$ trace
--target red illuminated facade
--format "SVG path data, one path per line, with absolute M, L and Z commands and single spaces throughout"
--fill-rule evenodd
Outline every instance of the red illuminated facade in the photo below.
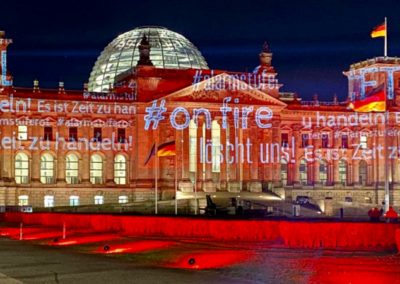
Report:
M 259 56 L 261 65 L 251 74 L 219 70 L 195 69 L 181 70 L 158 68 L 148 63 L 152 60 L 151 45 L 142 45 L 138 65 L 117 76 L 113 87 L 106 93 L 89 92 L 87 85 L 80 91 L 64 89 L 63 82 L 54 90 L 41 89 L 37 80 L 32 88 L 19 88 L 6 82 L 13 82 L 3 58 L 1 67 L 0 90 L 1 109 L 0 114 L 1 147 L 0 152 L 0 205 L 29 205 L 40 207 L 107 204 L 154 200 L 154 158 L 145 166 L 145 161 L 154 142 L 159 145 L 169 141 L 176 141 L 176 156 L 159 157 L 158 200 L 173 200 L 176 172 L 179 193 L 188 194 L 194 191 L 219 193 L 228 191 L 233 197 L 244 191 L 258 195 L 271 192 L 288 201 L 306 195 L 322 202 L 329 202 L 324 214 L 335 215 L 338 209 L 346 205 L 362 211 L 374 204 L 381 205 L 384 200 L 385 156 L 389 155 L 387 170 L 390 184 L 390 204 L 400 207 L 400 147 L 398 115 L 400 101 L 400 59 L 379 57 L 352 65 L 345 75 L 349 77 L 349 101 L 353 96 L 364 95 L 373 87 L 365 82 L 375 81 L 378 85 L 392 81 L 388 92 L 389 121 L 385 127 L 384 114 L 356 114 L 347 107 L 347 102 L 338 102 L 336 94 L 330 102 L 320 101 L 316 94 L 313 101 L 305 102 L 292 93 L 281 93 L 276 72 L 271 64 L 272 54 L 266 44 Z M 155 101 L 158 107 L 164 99 L 166 111 L 162 114 L 165 118 L 153 129 L 153 122 L 146 131 L 147 110 Z M 171 123 L 171 115 L 177 107 L 183 107 L 190 115 L 190 125 L 178 131 Z M 194 109 L 206 108 L 211 114 L 210 130 L 203 126 L 207 123 L 205 114 L 199 115 L 196 126 L 193 119 Z M 267 106 L 272 112 L 272 117 L 257 124 L 256 110 Z M 229 106 L 233 109 L 229 113 L 225 129 L 221 108 L 226 101 L 230 97 Z M 2 32 L 0 36 L 0 51 L 6 51 L 10 42 Z M 185 125 L 186 119 L 183 111 L 172 119 L 179 125 Z M 199 145 L 204 141 L 211 143 L 209 157 Z M 266 152 L 274 147 L 280 151 L 280 155 L 266 157 Z M 379 148 L 386 145 L 391 149 L 387 152 Z M 270 127 L 260 128 L 268 122 Z M 201 79 L 194 81 L 201 74 Z

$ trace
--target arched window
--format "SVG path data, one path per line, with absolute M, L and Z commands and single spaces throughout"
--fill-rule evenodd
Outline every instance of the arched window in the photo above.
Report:
M 96 195 L 94 198 L 95 205 L 99 205 L 104 204 L 104 197 L 101 195 Z
M 50 184 L 54 183 L 54 159 L 52 155 L 48 153 L 45 154 L 41 156 L 41 164 L 40 179 L 42 183 L 46 184 Z
M 326 185 L 327 181 L 327 162 L 324 160 L 320 160 L 319 167 L 319 180 L 322 185 Z
M 114 160 L 114 180 L 116 184 L 126 184 L 126 160 L 124 156 L 122 155 L 117 155 Z
M 307 185 L 308 181 L 307 176 L 307 169 L 308 171 L 307 165 L 307 161 L 305 159 L 301 159 L 300 161 L 299 170 L 299 180 L 301 185 Z
M 91 156 L 90 169 L 90 180 L 92 184 L 102 184 L 103 182 L 102 175 L 103 177 L 103 161 L 101 156 L 97 154 Z
M 50 195 L 46 195 L 44 198 L 44 207 L 54 207 L 54 196 Z
M 189 129 L 189 166 L 190 178 L 193 183 L 194 181 L 195 174 L 197 167 L 197 127 L 193 120 L 194 119 L 190 120 Z
M 221 148 L 220 143 L 220 126 L 217 121 L 214 120 L 212 123 L 212 130 L 211 128 L 212 134 L 212 172 L 215 173 L 220 173 L 220 162 L 221 164 L 220 157 Z
M 29 199 L 27 195 L 22 195 L 18 197 L 19 202 L 18 203 L 19 206 L 27 206 L 29 203 Z
M 70 206 L 79 206 L 79 196 L 73 195 L 71 195 L 70 198 Z
M 362 160 L 360 160 L 359 165 L 359 182 L 360 184 L 365 186 L 367 183 L 367 165 L 366 161 Z
M 128 203 L 128 196 L 124 195 L 123 196 L 119 196 L 119 203 Z
M 283 186 L 286 186 L 287 184 L 287 163 L 286 159 L 281 159 L 281 181 Z
M 339 182 L 344 186 L 348 185 L 347 184 L 347 169 L 348 169 L 347 165 L 347 161 L 345 160 L 341 160 L 339 163 Z
M 29 183 L 29 160 L 28 156 L 24 153 L 20 153 L 16 156 L 15 163 L 15 180 L 17 184 L 25 184 Z
M 69 154 L 66 158 L 66 182 L 69 184 L 77 184 L 79 183 L 78 176 L 79 165 L 78 162 L 78 157 L 74 154 Z

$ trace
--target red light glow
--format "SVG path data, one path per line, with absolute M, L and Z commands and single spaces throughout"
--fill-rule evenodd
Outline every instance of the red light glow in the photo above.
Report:
M 98 253 L 111 254 L 134 253 L 146 251 L 159 249 L 163 249 L 169 247 L 171 247 L 176 244 L 173 242 L 159 241 L 155 241 L 152 240 L 148 241 L 140 241 L 132 242 L 121 244 L 110 244 L 108 250 L 104 250 L 104 247 L 96 249 L 94 252 Z
M 26 234 L 23 234 L 23 240 L 37 240 L 41 239 L 58 238 L 62 237 L 62 232 L 60 231 L 48 231 L 46 232 L 42 232 Z M 10 237 L 13 239 L 18 239 L 20 238 L 19 235 L 11 235 Z
M 14 236 L 18 236 L 19 238 L 20 232 L 20 228 L 13 227 L 9 228 L 3 227 L 4 228 L 0 228 L 0 236 L 10 236 L 8 237 Z M 28 234 L 42 231 L 46 231 L 46 229 L 42 228 L 23 228 L 23 234 Z
M 113 240 L 117 239 L 120 237 L 117 235 L 94 235 L 92 236 L 86 236 L 82 237 L 68 238 L 64 240 L 62 239 L 56 242 L 52 241 L 53 242 L 48 243 L 48 245 L 63 246 L 67 246 L 83 244 L 99 242 Z
M 349 283 L 354 284 L 377 283 L 398 283 L 399 279 L 398 272 L 398 261 L 396 257 L 387 258 L 383 257 L 333 257 L 325 256 L 320 258 L 303 258 L 294 265 L 298 267 L 299 276 L 300 274 L 302 279 L 298 279 L 298 283 L 317 283 L 321 284 L 326 283 Z
M 247 261 L 250 257 L 251 253 L 247 251 L 241 251 L 227 250 L 225 251 L 216 251 L 210 252 L 210 251 L 191 253 L 193 254 L 187 254 L 179 257 L 177 262 L 171 265 L 167 266 L 175 268 L 192 269 L 209 269 L 218 268 L 235 264 L 241 262 Z

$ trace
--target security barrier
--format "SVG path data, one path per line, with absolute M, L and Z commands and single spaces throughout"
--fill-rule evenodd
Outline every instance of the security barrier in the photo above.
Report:
M 400 249 L 400 226 L 396 224 L 374 223 L 348 223 L 304 222 L 276 221 L 219 220 L 186 218 L 175 217 L 99 215 L 73 214 L 47 213 L 32 213 L 28 214 L 16 212 L 2 213 L 5 221 L 35 225 L 41 225 L 50 227 L 57 226 L 61 228 L 64 222 L 69 229 L 89 229 L 95 231 L 119 231 L 129 234 L 157 234 L 178 237 L 207 237 L 222 240 L 245 240 L 284 241 L 285 245 L 310 248 L 329 247 L 345 247 L 374 246 L 391 247 L 397 245 Z

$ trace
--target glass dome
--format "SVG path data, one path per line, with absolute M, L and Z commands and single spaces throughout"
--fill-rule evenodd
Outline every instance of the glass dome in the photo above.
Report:
M 177 33 L 162 27 L 153 27 L 140 27 L 120 35 L 111 42 L 103 51 L 97 60 L 90 75 L 88 87 L 89 91 L 96 92 L 107 92 L 109 88 L 109 84 L 113 84 L 115 76 L 131 68 L 136 66 L 139 59 L 139 51 L 138 47 L 143 36 L 146 35 L 151 45 L 150 58 L 155 67 L 159 68 L 174 69 L 186 69 L 190 68 L 199 69 L 209 69 L 207 64 L 200 52 L 188 39 Z

